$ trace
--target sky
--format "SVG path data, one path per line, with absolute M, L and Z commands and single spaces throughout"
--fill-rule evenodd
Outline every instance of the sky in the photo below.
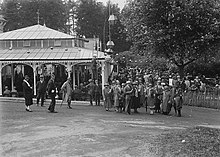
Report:
M 110 0 L 112 4 L 113 3 L 116 4 L 117 3 L 121 10 L 123 8 L 126 2 L 126 0 Z M 106 5 L 109 0 L 97 0 L 97 2 L 103 2 L 104 5 Z M 3 0 L 0 0 L 1 3 Z
M 120 8 L 120 9 L 124 9 L 123 8 L 126 2 L 126 0 L 110 0 L 112 2 L 110 3 L 116 4 L 117 3 Z M 106 5 L 109 0 L 101 0 L 97 0 L 97 2 L 103 2 L 104 5 Z

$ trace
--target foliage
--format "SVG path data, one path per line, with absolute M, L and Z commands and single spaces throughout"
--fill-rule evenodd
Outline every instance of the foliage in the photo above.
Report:
M 135 0 L 130 2 L 124 10 L 123 9 L 124 22 L 128 31 L 129 38 L 133 43 L 133 47 L 140 53 L 149 53 L 149 49 L 155 56 L 161 56 L 171 61 L 182 70 L 187 65 L 204 56 L 209 57 L 215 52 L 219 41 L 219 28 L 220 14 L 219 1 L 209 0 L 151 0 L 143 1 Z
M 206 63 L 202 60 L 199 60 L 194 63 L 193 63 L 186 67 L 186 72 L 192 74 L 194 76 L 200 75 L 204 75 L 209 78 L 213 78 L 217 75 L 215 74 L 220 74 L 220 63 L 218 62 Z
M 64 32 L 66 32 L 66 22 L 67 18 L 66 14 L 65 5 L 62 0 L 8 0 L 3 2 L 2 7 L 2 12 L 7 21 L 6 25 L 4 29 L 7 31 L 13 30 L 37 24 L 38 20 L 38 12 L 39 14 L 39 23 L 43 25 L 44 24 L 53 29 L 60 30 Z
M 94 36 L 98 37 L 102 36 L 102 31 L 99 30 L 103 30 L 104 18 L 104 7 L 102 3 L 97 3 L 96 0 L 79 0 L 78 3 L 76 14 L 77 22 L 76 21 L 77 29 L 77 33 L 81 35 L 85 35 L 87 39 L 88 38 L 93 38 Z
M 168 61 L 163 58 L 158 58 L 151 56 L 142 56 L 131 51 L 125 51 L 121 53 L 120 53 L 114 57 L 116 58 L 114 58 L 121 68 L 132 67 L 132 68 L 137 67 L 144 69 L 151 69 L 162 71 L 167 71 L 168 69 Z
M 102 50 L 106 49 L 106 44 L 109 39 L 110 35 L 111 36 L 111 40 L 114 42 L 115 46 L 113 49 L 115 54 L 129 49 L 130 47 L 129 42 L 126 41 L 126 35 L 124 30 L 125 28 L 120 21 L 120 9 L 117 5 L 108 3 L 107 2 L 107 6 L 105 6 L 101 3 L 95 1 L 97 0 L 79 0 L 76 13 L 77 23 L 76 22 L 77 27 L 76 32 L 77 30 L 78 35 L 86 36 L 86 38 L 93 38 L 94 36 L 100 38 L 103 44 L 102 46 Z M 114 14 L 117 18 L 117 19 L 114 24 L 115 25 L 109 25 L 109 23 L 108 19 L 111 14 Z

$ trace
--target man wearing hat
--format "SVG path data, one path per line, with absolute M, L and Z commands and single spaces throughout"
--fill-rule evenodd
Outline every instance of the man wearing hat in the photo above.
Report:
M 103 96 L 104 106 L 107 112 L 108 111 L 109 111 L 110 108 L 112 108 L 112 100 L 111 102 L 112 93 L 111 89 L 108 83 L 107 82 L 104 86 L 104 88 L 102 92 Z
M 94 93 L 95 84 L 94 83 L 92 79 L 89 79 L 89 84 L 85 86 L 87 87 L 85 88 L 88 88 L 88 93 L 91 107 L 93 105 Z
M 49 112 L 54 113 L 55 113 L 55 109 L 56 99 L 55 101 L 56 93 L 55 79 L 55 75 L 53 74 L 51 74 L 51 78 L 48 82 L 47 86 L 47 90 L 48 94 L 51 99 L 51 102 L 49 108 L 48 107 Z
M 131 84 L 131 81 L 127 81 L 124 89 L 125 95 L 125 111 L 129 114 L 131 114 L 131 106 L 132 101 L 131 97 L 132 99 L 133 88 Z
M 72 109 L 71 104 L 73 90 L 72 87 L 71 78 L 70 77 L 66 79 L 68 80 L 62 84 L 64 85 L 61 86 L 62 97 L 63 101 L 67 102 L 69 110 L 70 109 Z
M 44 76 L 42 75 L 40 75 L 40 79 L 37 83 L 36 85 L 37 93 L 37 107 L 39 105 L 39 101 L 41 98 L 41 106 L 43 107 L 44 106 L 44 102 L 46 90 L 46 82 L 44 80 Z
M 22 84 L 23 88 L 23 92 L 25 100 L 26 110 L 26 111 L 31 112 L 33 111 L 30 109 L 30 107 L 33 103 L 33 98 L 32 100 L 33 96 L 33 92 L 32 87 L 30 84 L 29 79 L 30 79 L 28 75 L 25 75 L 25 77 Z

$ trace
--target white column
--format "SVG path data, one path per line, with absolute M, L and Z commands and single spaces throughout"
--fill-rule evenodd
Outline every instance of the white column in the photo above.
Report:
M 0 63 L 0 96 L 2 96 L 2 88 L 3 90 L 2 84 L 3 86 L 2 79 L 2 63 Z
M 102 89 L 104 89 L 104 84 L 108 82 L 106 81 L 105 76 L 105 62 L 103 62 L 105 61 L 101 62 L 101 66 L 102 80 Z
M 75 77 L 75 66 L 73 64 L 72 68 L 73 76 L 73 89 L 75 89 L 75 84 L 76 86 L 75 82 L 76 78 Z
M 111 66 L 109 62 L 105 62 L 105 71 L 104 69 L 105 77 L 105 81 L 108 82 L 108 78 L 111 72 Z
M 79 75 L 79 65 L 77 68 L 77 85 L 79 88 L 79 78 L 80 80 Z
M 13 69 L 14 64 L 12 62 L 11 67 L 11 90 L 15 89 L 14 88 L 14 67 Z
M 37 73 L 36 68 L 36 64 L 34 62 L 32 65 L 34 78 L 34 83 L 33 81 L 34 85 L 33 84 L 34 91 L 34 95 L 38 94 L 37 93 L 36 86 L 36 71 Z
M 68 78 L 71 76 L 71 67 L 70 63 L 67 63 L 67 66 Z

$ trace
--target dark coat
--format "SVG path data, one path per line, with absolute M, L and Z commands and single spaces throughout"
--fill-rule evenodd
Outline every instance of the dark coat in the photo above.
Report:
M 102 89 L 101 85 L 99 85 L 95 84 L 94 87 L 94 93 L 99 94 L 101 94 L 102 90 Z
M 56 95 L 56 87 L 54 82 L 51 78 L 48 82 L 47 87 L 47 91 L 49 96 L 55 97 Z
M 25 102 L 27 106 L 30 105 L 34 104 L 33 103 L 32 99 L 33 97 L 33 92 L 32 88 L 28 86 L 28 85 L 24 80 L 22 84 L 23 88 L 23 92 L 24 96 L 26 102 Z
M 41 84 L 41 81 L 38 81 L 36 86 L 37 88 L 37 92 L 40 93 L 45 93 L 46 91 L 46 83 L 44 80 Z

